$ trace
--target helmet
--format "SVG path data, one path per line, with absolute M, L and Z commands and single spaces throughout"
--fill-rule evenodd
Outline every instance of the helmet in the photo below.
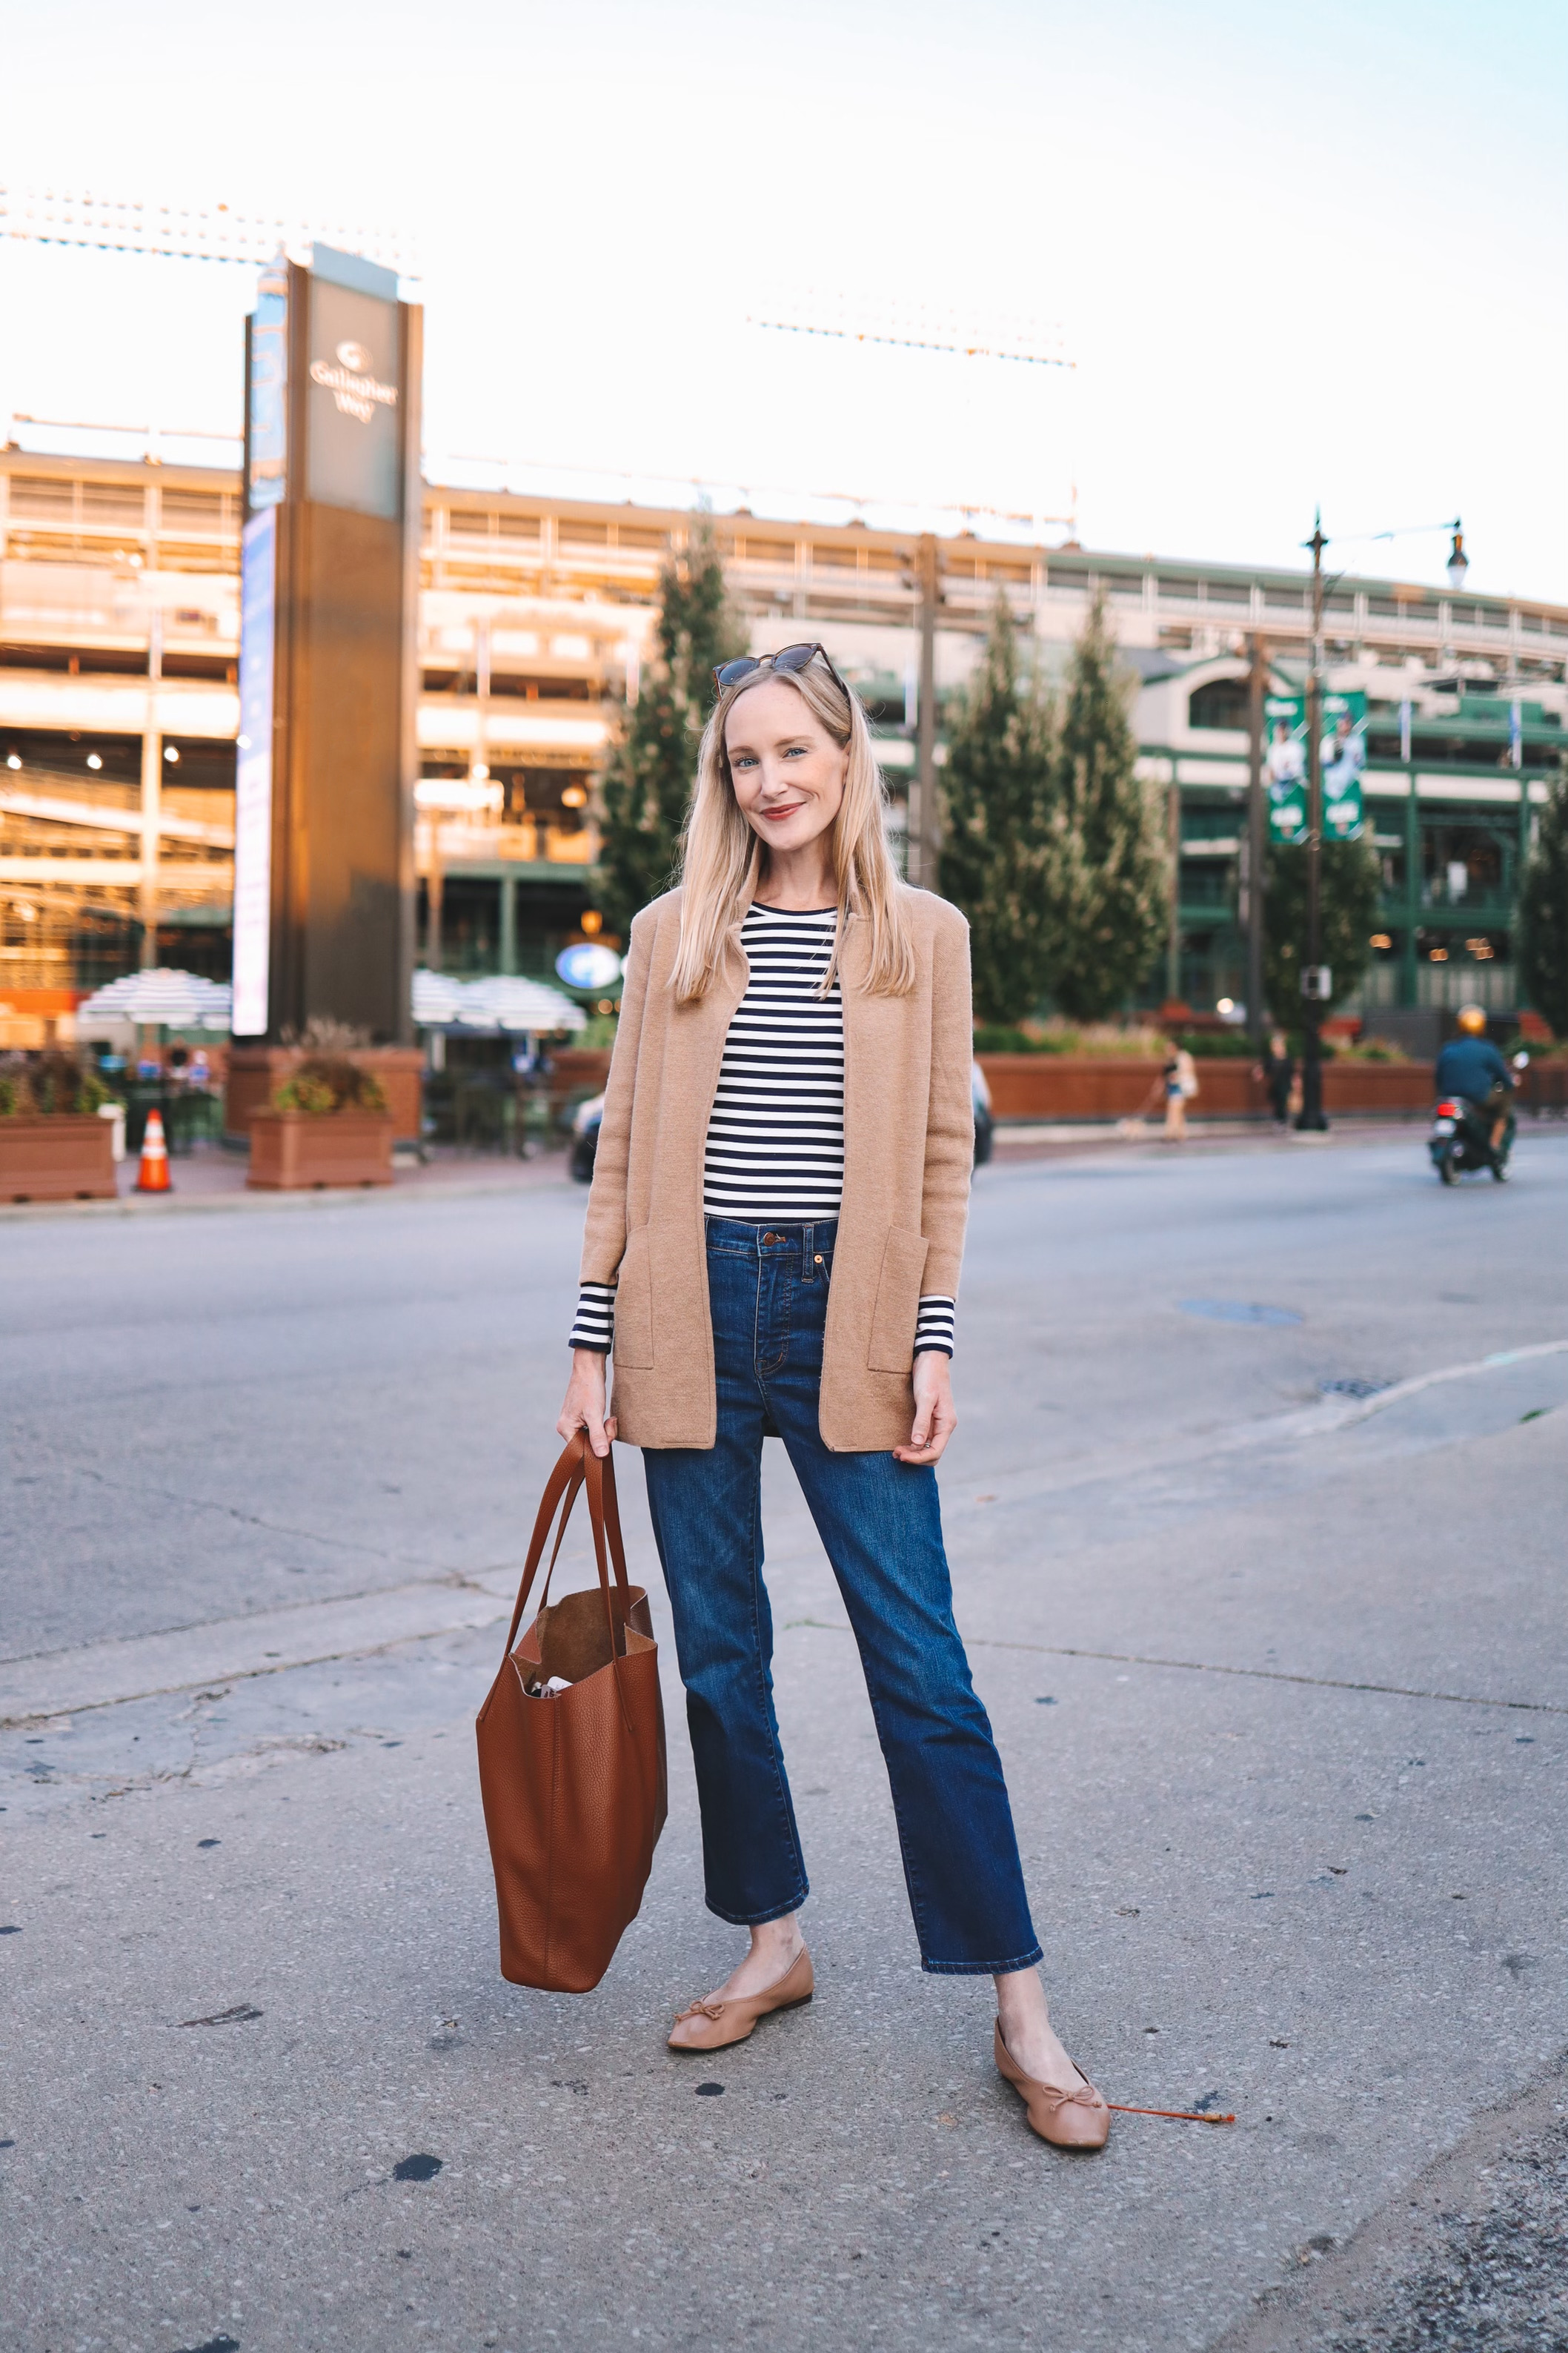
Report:
M 1473 1036 L 1484 1033 L 1487 1024 L 1486 1013 L 1482 1008 L 1475 1004 L 1467 1004 L 1459 1008 L 1457 1018 L 1458 1029 L 1465 1034 Z

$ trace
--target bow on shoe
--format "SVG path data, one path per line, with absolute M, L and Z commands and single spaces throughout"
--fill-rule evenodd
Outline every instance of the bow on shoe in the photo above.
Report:
M 723 2001 L 712 2001 L 699 1998 L 688 2009 L 677 2014 L 676 2024 L 700 2014 L 714 2021 L 718 2021 L 726 2006 Z
M 1081 2105 L 1092 2111 L 1106 2105 L 1095 2087 L 1085 2081 L 1076 2088 L 1068 2091 L 1051 2084 L 1040 2084 L 1037 2088 L 1048 2095 L 1055 2108 L 1067 2105 Z

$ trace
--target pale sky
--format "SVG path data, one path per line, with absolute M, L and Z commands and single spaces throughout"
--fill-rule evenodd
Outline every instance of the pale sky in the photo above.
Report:
M 1074 479 L 1086 545 L 1211 560 L 1292 563 L 1321 501 L 1338 566 L 1438 580 L 1447 543 L 1438 534 L 1375 547 L 1350 536 L 1463 513 L 1475 588 L 1568 599 L 1568 475 L 1562 459 L 1568 218 L 1568 8 L 1549 0 L 801 0 L 787 9 L 639 0 L 474 0 L 454 10 L 279 0 L 267 9 L 182 0 L 127 10 L 121 0 L 0 0 L 5 183 L 384 223 L 418 244 L 426 308 L 426 448 L 617 475 L 749 485 L 757 509 L 790 512 L 812 491 L 1062 512 Z M 0 240 L 0 411 L 236 431 L 248 271 L 208 263 L 101 256 Z M 970 319 L 1022 313 L 1051 323 L 1079 364 L 1072 375 L 770 335 L 746 321 L 806 294 L 868 311 L 921 303 Z

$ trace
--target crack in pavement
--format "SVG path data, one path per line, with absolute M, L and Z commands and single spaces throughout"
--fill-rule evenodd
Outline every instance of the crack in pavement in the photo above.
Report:
M 1265 1680 L 1315 1688 L 1403 1697 L 1476 1707 L 1568 1715 L 1568 1704 L 1513 1698 L 1503 1698 L 1264 1669 L 1071 1646 L 1041 1644 L 1000 1638 L 986 1638 L 966 1633 L 963 1637 L 966 1648 L 991 1648 L 1057 1657 L 1072 1658 L 1247 1679 Z M 807 1617 L 784 1620 L 782 1630 L 806 1629 L 850 1634 L 853 1628 Z
M 0 1731 L 15 1730 L 42 1718 L 73 1716 L 141 1701 L 173 1696 L 216 1682 L 237 1682 L 391 1651 L 404 1645 L 489 1626 L 510 1612 L 514 1570 L 505 1567 L 337 1597 L 104 1643 L 36 1654 L 0 1664 Z M 508 1580 L 502 1592 L 479 1580 L 488 1576 Z M 326 1631 L 331 1612 L 339 1613 L 339 1625 Z
M 361 1554 L 394 1565 L 460 1577 L 464 1573 L 370 1544 L 274 1522 L 263 1515 L 234 1505 L 182 1491 L 169 1491 L 143 1482 L 120 1478 L 91 1466 L 83 1465 L 40 1442 L 40 1451 L 49 1451 L 55 1467 L 115 1493 L 216 1514 L 270 1534 L 279 1534 L 325 1548 Z
M 427 1573 L 411 1584 L 316 1599 L 226 1620 L 205 1621 L 110 1643 L 21 1655 L 0 1665 L 0 1732 L 17 1729 L 44 1716 L 83 1714 L 147 1699 L 174 1696 L 214 1680 L 254 1680 L 306 1667 L 381 1655 L 407 1642 L 470 1629 L 505 1613 L 506 1601 L 481 1579 L 520 1575 L 520 1565 L 507 1562 L 469 1573 L 365 1544 L 287 1526 L 234 1505 L 185 1496 L 55 1459 L 110 1490 L 190 1504 L 244 1525 Z M 1434 1387 L 1568 1353 L 1568 1340 L 1554 1340 L 1492 1353 L 1481 1359 L 1432 1369 L 1368 1398 L 1329 1402 L 1221 1433 L 1201 1452 L 1187 1443 L 1174 1458 L 1187 1472 L 1245 1448 L 1289 1438 L 1326 1435 L 1355 1426 Z M 976 1645 L 1038 1653 L 1502 1710 L 1565 1715 L 1568 1705 L 1143 1654 L 975 1638 Z M 180 1640 L 206 1646 L 207 1656 L 135 1683 L 73 1697 L 42 1688 L 43 1673 L 52 1666 L 68 1686 L 72 1675 L 89 1681 L 113 1660 L 156 1654 L 153 1646 Z M 395 1630 L 353 1630 L 344 1640 L 289 1649 L 284 1632 L 321 1611 L 393 1610 L 402 1604 L 405 1620 Z M 417 1600 L 443 1593 L 482 1597 L 486 1606 L 477 1620 L 472 1610 L 419 1612 Z M 1054 1485 L 1093 1486 L 1099 1474 L 1078 1464 L 1064 1480 L 1028 1481 L 1033 1493 Z M 800 1618 L 787 1625 L 847 1632 L 828 1621 Z M 258 1641 L 270 1633 L 280 1648 L 255 1656 Z M 1145 1477 L 1161 1466 L 1146 1460 L 1140 1467 Z M 1001 1487 L 1010 1483 L 1005 1472 L 993 1473 Z M 34 1676 L 16 1673 L 32 1664 Z

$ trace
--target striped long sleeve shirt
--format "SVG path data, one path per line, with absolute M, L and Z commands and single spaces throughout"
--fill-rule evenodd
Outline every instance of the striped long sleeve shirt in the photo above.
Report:
M 704 1171 L 704 1213 L 745 1223 L 780 1224 L 826 1221 L 837 1216 L 842 1196 L 844 1160 L 844 1050 L 841 994 L 837 981 L 825 997 L 820 984 L 831 956 L 837 911 L 788 912 L 753 904 L 743 920 L 741 937 L 750 967 L 750 984 L 730 1024 L 708 1133 Z M 570 1345 L 607 1352 L 613 1348 L 614 1285 L 584 1284 Z M 914 1350 L 953 1354 L 954 1300 L 930 1293 L 920 1300 Z

